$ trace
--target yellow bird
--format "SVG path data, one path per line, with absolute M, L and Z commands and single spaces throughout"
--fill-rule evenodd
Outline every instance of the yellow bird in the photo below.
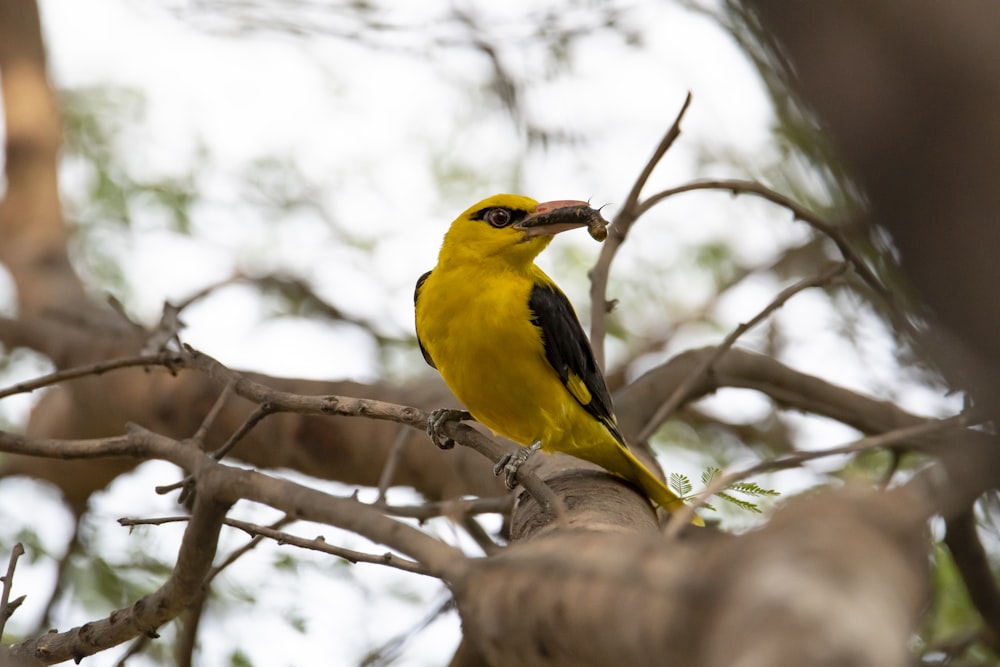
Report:
M 630 452 L 616 423 L 611 397 L 582 327 L 568 298 L 533 261 L 557 233 L 587 225 L 598 214 L 584 201 L 539 202 L 521 195 L 499 194 L 479 202 L 457 217 L 445 236 L 436 267 L 419 278 L 414 295 L 418 342 L 427 362 L 436 369 L 473 418 L 497 433 L 529 448 L 519 458 L 521 463 L 534 449 L 563 452 L 594 463 L 638 485 L 657 504 L 671 511 L 682 508 L 684 502 Z M 439 445 L 448 439 L 439 430 L 445 421 L 456 418 L 456 411 L 439 410 L 429 420 L 428 432 Z M 513 485 L 513 470 L 501 461 L 496 472 L 508 471 L 508 485 Z

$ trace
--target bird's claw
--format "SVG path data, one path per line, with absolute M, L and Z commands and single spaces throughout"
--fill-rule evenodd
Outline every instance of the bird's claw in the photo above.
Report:
M 535 441 L 530 446 L 518 449 L 516 452 L 506 454 L 498 461 L 494 467 L 494 475 L 499 476 L 505 474 L 505 484 L 507 488 L 513 490 L 517 485 L 517 480 L 516 478 L 518 469 L 527 461 L 530 456 L 541 448 L 541 441 Z
M 468 411 L 448 408 L 443 408 L 432 411 L 428 418 L 426 431 L 431 440 L 441 449 L 449 449 L 453 448 L 455 444 L 454 440 L 448 437 L 443 431 L 445 424 L 451 421 L 459 421 L 472 419 L 471 415 Z

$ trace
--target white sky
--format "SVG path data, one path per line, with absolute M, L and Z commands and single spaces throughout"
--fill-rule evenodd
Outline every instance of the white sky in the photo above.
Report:
M 472 94 L 486 66 L 467 51 L 441 49 L 428 59 L 381 52 L 330 39 L 228 38 L 200 33 L 169 18 L 157 2 L 41 0 L 53 76 L 61 88 L 113 84 L 141 89 L 147 100 L 147 117 L 127 135 L 133 167 L 153 175 L 185 168 L 203 143 L 207 148 L 202 203 L 195 210 L 195 238 L 166 233 L 157 219 L 136 219 L 134 236 L 114 242 L 135 292 L 134 311 L 153 322 L 165 298 L 177 300 L 239 268 L 294 270 L 338 306 L 358 316 L 385 323 L 388 333 L 410 332 L 412 284 L 434 262 L 441 236 L 454 215 L 479 198 L 523 184 L 536 199 L 591 199 L 616 207 L 690 90 L 695 96 L 680 140 L 653 177 L 648 191 L 706 175 L 743 176 L 718 170 L 702 151 L 758 166 L 770 163 L 768 103 L 753 71 L 730 40 L 709 21 L 667 3 L 641 0 L 628 4 L 627 17 L 647 39 L 643 49 L 625 49 L 618 38 L 595 34 L 575 54 L 573 71 L 533 90 L 526 103 L 536 121 L 587 136 L 587 146 L 524 155 L 510 123 L 482 111 L 483 99 Z M 201 665 L 221 666 L 236 643 L 259 665 L 355 664 L 362 651 L 405 629 L 426 607 L 396 600 L 390 590 L 434 600 L 439 584 L 366 566 L 349 575 L 325 557 L 310 558 L 295 576 L 270 566 L 281 548 L 267 547 L 236 565 L 229 577 L 257 598 L 206 619 Z M 230 287 L 188 311 L 185 340 L 233 366 L 291 376 L 370 379 L 375 375 L 375 346 L 360 331 L 295 319 L 265 319 L 253 291 Z M 640 226 L 617 262 L 619 270 L 684 261 L 683 248 L 706 240 L 739 238 L 739 254 L 746 260 L 769 257 L 776 247 L 803 239 L 805 231 L 780 211 L 716 195 L 686 195 Z M 900 386 L 891 370 L 891 343 L 872 322 L 867 360 L 840 356 L 833 311 L 818 298 L 800 294 L 778 316 L 795 324 L 803 344 L 789 351 L 795 366 L 848 386 L 891 393 L 916 409 L 940 409 L 938 398 L 919 386 Z M 336 226 L 303 214 L 282 222 L 262 220 L 237 186 L 248 162 L 268 157 L 293 158 L 308 177 L 329 187 L 323 192 Z M 120 481 L 98 500 L 93 520 L 101 539 L 128 552 L 132 538 L 113 521 L 122 515 L 174 514 L 172 503 L 149 492 L 150 486 L 173 480 L 169 467 L 153 464 Z M 406 653 L 400 665 L 444 665 L 459 634 L 453 615 L 437 623 Z M 782 286 L 752 280 L 718 306 L 717 318 L 734 326 L 757 313 Z M 483 12 L 489 26 L 523 35 L 525 14 L 539 3 L 469 0 L 461 6 Z M 435 158 L 452 165 L 471 164 L 487 176 L 467 192 L 442 191 L 429 166 Z M 19 569 L 18 586 L 32 594 L 19 617 L 30 618 L 44 597 L 52 560 Z M 539 55 L 529 48 L 505 54 L 514 74 L 539 78 Z M 713 398 L 707 405 L 751 418 L 762 406 L 746 395 Z M 167 528 L 144 530 L 141 544 L 170 559 L 177 537 Z M 405 5 L 398 22 L 419 25 L 440 14 L 447 2 Z M 586 296 L 586 277 L 543 262 L 575 300 Z M 707 287 L 695 283 L 667 286 L 679 307 L 695 307 Z M 800 427 L 825 447 L 852 436 L 844 429 L 824 429 L 809 421 Z M 720 332 L 689 333 L 673 342 L 670 352 L 719 340 Z M 557 241 L 595 259 L 599 248 L 582 234 Z M 292 607 L 308 621 L 302 635 L 275 619 Z M 364 262 L 344 244 L 344 229 L 357 240 L 376 244 Z M 23 496 L 23 485 L 0 484 L 0 509 Z M 68 528 L 55 519 L 43 540 L 56 550 Z M 91 667 L 113 665 L 121 651 L 86 659 Z M 28 402 L 5 403 L 6 416 L 24 414 Z M 66 623 L 88 621 L 90 612 L 67 610 Z M 684 471 L 697 480 L 702 462 L 683 460 Z M 44 496 L 38 502 L 56 514 L 57 500 Z

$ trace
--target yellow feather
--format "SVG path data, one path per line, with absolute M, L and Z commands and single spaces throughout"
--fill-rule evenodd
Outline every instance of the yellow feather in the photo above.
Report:
M 570 373 L 566 386 L 576 400 L 582 404 L 588 404 L 592 400 L 592 396 L 585 383 L 579 376 L 574 373 Z
M 605 424 L 581 406 L 591 403 L 592 395 L 583 378 L 571 372 L 565 385 L 547 359 L 543 341 L 529 305 L 534 286 L 556 286 L 532 261 L 550 243 L 552 235 L 527 235 L 515 226 L 497 228 L 474 215 L 492 206 L 531 213 L 538 205 L 535 200 L 517 195 L 496 195 L 468 209 L 453 222 L 446 234 L 436 266 L 419 289 L 416 305 L 416 327 L 419 339 L 450 389 L 476 419 L 495 432 L 525 446 L 540 440 L 543 450 L 564 452 L 596 464 L 640 486 L 658 504 L 671 511 L 682 507 L 682 501 L 616 440 Z

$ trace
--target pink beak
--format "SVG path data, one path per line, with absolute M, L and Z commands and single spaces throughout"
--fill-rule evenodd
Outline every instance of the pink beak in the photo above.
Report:
M 575 200 L 558 200 L 538 204 L 533 211 L 513 226 L 521 230 L 529 237 L 546 235 L 551 236 L 568 230 L 587 226 L 592 216 L 597 213 L 587 202 Z

